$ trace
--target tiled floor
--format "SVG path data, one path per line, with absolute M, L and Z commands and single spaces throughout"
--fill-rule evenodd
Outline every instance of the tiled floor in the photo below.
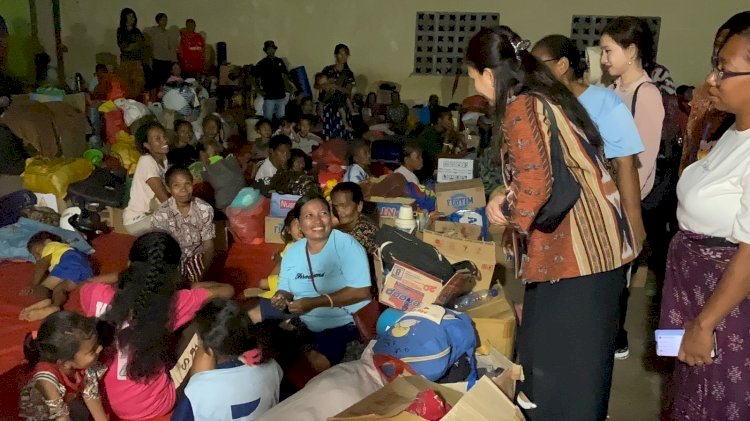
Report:
M 653 336 L 658 315 L 658 303 L 654 303 L 654 298 L 647 296 L 646 280 L 647 270 L 643 266 L 633 278 L 631 284 L 631 293 L 626 324 L 629 336 L 630 357 L 626 360 L 616 361 L 609 407 L 610 421 L 645 421 L 658 420 L 662 404 L 662 390 L 674 359 L 656 357 Z M 505 285 L 506 294 L 515 302 L 522 302 L 523 290 L 518 282 Z M 511 278 L 510 274 L 506 272 L 506 278 Z

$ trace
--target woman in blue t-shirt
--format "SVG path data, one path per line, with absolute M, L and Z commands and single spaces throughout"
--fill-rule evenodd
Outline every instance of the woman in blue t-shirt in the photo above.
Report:
M 645 232 L 641 215 L 641 197 L 637 155 L 645 149 L 632 116 L 628 108 L 613 91 L 605 88 L 589 85 L 583 80 L 587 67 L 576 44 L 567 37 L 560 35 L 550 35 L 537 42 L 532 49 L 532 54 L 549 68 L 559 81 L 563 83 L 579 100 L 597 126 L 603 139 L 605 156 L 611 163 L 614 170 L 613 176 L 621 196 L 624 208 L 636 236 L 639 251 L 645 238 Z
M 339 363 L 343 358 L 347 344 L 359 338 L 358 331 L 354 325 L 353 314 L 365 306 L 370 298 L 370 272 L 366 253 L 362 246 L 351 236 L 332 228 L 330 204 L 321 196 L 304 196 L 299 199 L 293 211 L 304 237 L 288 248 L 282 261 L 277 292 L 271 299 L 272 306 L 299 316 L 314 336 L 312 348 L 326 358 L 329 366 Z

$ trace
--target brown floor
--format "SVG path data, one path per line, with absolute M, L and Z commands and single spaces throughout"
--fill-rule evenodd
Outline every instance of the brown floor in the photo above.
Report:
M 610 399 L 609 410 L 610 421 L 645 421 L 658 420 L 662 404 L 662 391 L 665 386 L 667 376 L 675 359 L 656 357 L 653 337 L 658 315 L 658 305 L 653 297 L 647 295 L 646 281 L 647 269 L 642 266 L 632 280 L 628 314 L 626 322 L 629 338 L 630 355 L 627 360 L 615 360 L 612 390 Z M 523 288 L 520 282 L 511 282 L 504 285 L 506 295 L 515 302 L 522 302 Z M 512 274 L 505 272 L 506 279 L 512 279 Z

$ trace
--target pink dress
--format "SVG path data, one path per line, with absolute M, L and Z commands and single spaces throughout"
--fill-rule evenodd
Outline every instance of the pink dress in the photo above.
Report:
M 126 376 L 128 355 L 119 348 L 115 354 L 103 359 L 108 368 L 103 380 L 104 388 L 107 398 L 112 410 L 120 419 L 147 419 L 165 415 L 169 413 L 175 405 L 176 397 L 175 387 L 166 369 L 145 383 L 133 381 Z M 175 330 L 191 321 L 195 314 L 208 298 L 208 293 L 205 289 L 179 290 L 174 297 L 174 313 L 171 328 Z M 85 315 L 99 317 L 107 311 L 114 298 L 116 290 L 113 286 L 106 284 L 91 283 L 83 286 L 80 291 L 81 304 Z

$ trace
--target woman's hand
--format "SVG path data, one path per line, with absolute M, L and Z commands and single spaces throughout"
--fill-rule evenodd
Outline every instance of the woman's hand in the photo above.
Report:
M 285 310 L 289 305 L 292 298 L 290 294 L 284 291 L 278 291 L 272 296 L 270 300 L 272 305 L 279 310 Z
M 302 298 L 289 302 L 288 307 L 289 311 L 294 314 L 303 314 L 307 313 L 313 309 L 316 308 L 315 303 L 315 299 L 311 298 Z
M 489 219 L 490 223 L 504 226 L 509 224 L 506 218 L 501 209 L 504 204 L 506 199 L 506 195 L 497 195 L 492 197 L 486 207 L 486 212 Z
M 683 337 L 678 355 L 679 360 L 691 366 L 696 366 L 709 365 L 713 362 L 711 354 L 715 347 L 714 331 L 701 326 L 695 319 L 685 326 L 685 333 Z

